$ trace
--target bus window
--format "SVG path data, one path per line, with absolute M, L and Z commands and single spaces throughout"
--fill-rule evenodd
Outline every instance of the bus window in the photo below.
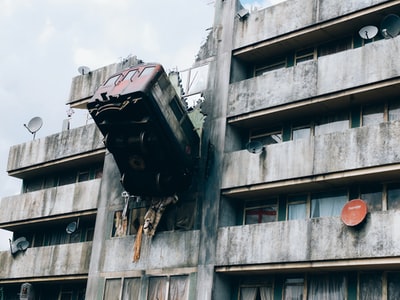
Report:
M 146 68 L 141 72 L 140 77 L 149 76 L 151 73 L 152 75 L 152 73 L 155 68 L 156 67 L 148 67 Z
M 117 75 L 112 77 L 108 79 L 104 85 L 102 86 L 115 86 L 118 78 L 121 75 L 119 74 Z

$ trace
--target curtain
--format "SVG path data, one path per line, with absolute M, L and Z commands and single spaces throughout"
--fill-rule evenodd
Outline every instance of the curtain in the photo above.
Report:
M 166 291 L 167 285 L 167 277 L 152 277 L 154 278 L 150 278 L 149 285 L 149 289 L 148 300 L 163 300 L 167 299 L 167 289 Z
M 288 285 L 285 287 L 284 296 L 283 300 L 302 300 L 303 298 L 303 285 Z
M 375 273 L 364 273 L 360 274 L 360 299 L 367 300 L 382 299 L 382 273 L 378 272 L 373 272 Z
M 104 299 L 109 300 L 119 300 L 121 285 L 121 279 L 107 279 L 106 281 L 105 290 Z
M 304 203 L 300 203 L 298 204 L 289 204 L 288 208 L 288 219 L 291 220 L 305 219 L 306 217 L 306 204 Z
M 240 290 L 240 300 L 256 300 L 257 292 L 258 287 L 241 287 Z
M 312 217 L 314 218 L 318 217 L 331 216 L 336 216 L 340 215 L 342 208 L 346 204 L 347 200 L 347 196 L 343 194 L 339 195 L 330 195 L 321 195 L 312 199 Z
M 128 278 L 124 279 L 124 285 L 122 299 L 123 300 L 139 299 L 140 289 L 140 278 Z
M 260 296 L 261 300 L 273 300 L 273 291 L 272 287 L 260 287 Z
M 310 278 L 308 291 L 308 295 L 307 300 L 345 300 L 345 289 L 346 291 L 345 282 L 345 278 L 342 276 L 320 276 L 322 275 Z
M 188 285 L 189 287 L 188 281 L 188 277 L 186 276 L 175 276 L 170 278 L 169 299 L 170 300 L 187 300 L 188 298 Z

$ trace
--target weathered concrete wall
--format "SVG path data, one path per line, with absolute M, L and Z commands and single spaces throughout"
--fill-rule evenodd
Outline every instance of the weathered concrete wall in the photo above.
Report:
M 294 178 L 356 169 L 398 163 L 400 162 L 400 121 L 382 123 L 372 126 L 350 129 L 343 132 L 339 132 L 323 135 L 315 136 L 308 139 L 300 139 L 267 146 L 266 151 L 260 154 L 253 154 L 245 150 L 225 154 L 224 173 L 222 188 L 227 188 Z
M 331 217 L 259 224 L 220 228 L 218 234 L 217 259 L 217 265 L 222 266 L 270 263 L 310 262 L 324 260 L 358 259 L 367 258 L 391 257 L 400 255 L 400 231 L 396 229 L 400 227 L 400 211 L 386 211 L 369 213 L 363 224 L 356 228 L 348 227 L 341 221 L 340 217 Z
M 89 124 L 91 125 L 84 126 L 66 131 L 22 144 L 14 146 L 10 148 L 7 170 L 8 172 L 53 161 L 77 155 L 77 156 L 95 150 L 104 149 L 104 145 L 102 141 L 103 137 L 101 133 L 97 128 L 95 124 Z
M 6 197 L 0 199 L 0 224 L 11 222 L 16 222 L 25 220 L 52 216 L 62 214 L 66 212 L 72 213 L 87 210 L 96 209 L 101 179 L 95 179 L 93 180 L 56 187 L 18 195 Z
M 92 244 L 92 242 L 85 242 L 83 243 L 79 243 L 42 247 L 29 248 L 24 252 L 19 252 L 13 257 L 9 251 L 4 251 L 0 252 L 0 278 L 14 279 L 17 278 L 26 278 L 50 276 L 77 275 L 88 274 Z
M 305 62 L 293 67 L 272 71 L 260 76 L 231 84 L 229 90 L 228 117 L 235 116 L 255 110 L 263 109 L 322 95 L 389 79 L 400 75 L 400 62 L 393 53 L 398 53 L 400 49 L 400 37 L 388 40 L 383 40 L 369 44 L 362 47 L 321 57 L 316 61 Z M 378 63 L 372 63 L 378 57 L 385 57 Z
M 259 11 L 251 12 L 247 19 L 242 21 L 236 20 L 234 34 L 234 49 L 255 43 L 298 30 L 314 24 L 330 20 L 362 9 L 374 5 L 386 2 L 386 0 L 371 0 L 349 1 L 342 2 L 335 0 L 288 0 Z
M 137 262 L 132 262 L 133 254 L 133 247 L 136 236 L 132 236 L 119 238 L 114 238 L 106 240 L 104 244 L 107 249 L 102 258 L 100 269 L 101 272 L 117 272 L 123 270 L 153 270 L 173 268 L 180 268 L 197 267 L 199 250 L 199 231 L 177 231 L 173 232 L 167 232 L 157 233 L 152 239 L 146 236 L 142 236 L 142 242 L 140 260 Z
M 134 65 L 138 64 L 138 59 L 134 56 L 124 61 L 103 67 L 90 72 L 89 74 L 76 76 L 72 80 L 69 98 L 66 104 L 73 104 L 74 102 L 83 100 L 91 97 L 99 86 L 109 77 L 114 74 L 124 69 Z

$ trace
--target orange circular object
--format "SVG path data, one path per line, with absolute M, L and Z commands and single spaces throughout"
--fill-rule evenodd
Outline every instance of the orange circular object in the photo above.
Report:
M 365 219 L 367 212 L 367 205 L 365 201 L 361 199 L 354 199 L 345 204 L 345 205 L 342 210 L 341 215 L 342 221 L 348 226 L 355 226 L 359 224 Z

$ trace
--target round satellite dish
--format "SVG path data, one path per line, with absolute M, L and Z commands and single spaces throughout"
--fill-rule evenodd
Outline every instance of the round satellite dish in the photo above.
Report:
M 74 222 L 69 223 L 66 228 L 66 232 L 69 234 L 71 234 L 75 232 L 78 228 L 78 223 L 74 221 Z
M 400 32 L 400 17 L 394 14 L 389 14 L 382 20 L 381 25 L 381 32 L 384 38 L 388 39 L 389 38 L 393 38 L 399 34 Z
M 32 133 L 35 133 L 42 127 L 43 123 L 42 119 L 39 117 L 35 117 L 31 119 L 26 126 L 28 130 Z
M 366 26 L 360 29 L 359 32 L 359 36 L 363 39 L 364 39 L 368 40 L 373 38 L 377 35 L 378 31 L 378 28 L 375 26 L 373 26 L 369 25 L 371 26 Z
M 86 66 L 81 66 L 78 68 L 78 72 L 82 75 L 85 75 L 90 73 L 90 68 Z
M 255 154 L 260 153 L 266 149 L 260 141 L 250 141 L 246 146 L 247 151 L 248 151 Z
M 341 214 L 341 218 L 344 223 L 348 226 L 355 226 L 359 224 L 365 219 L 367 212 L 367 205 L 365 201 L 361 199 L 353 199 L 345 204 L 342 210 Z
M 19 244 L 18 242 L 16 246 L 18 250 L 20 250 L 25 251 L 29 246 L 29 242 L 26 240 L 22 240 L 24 241 L 20 241 Z

